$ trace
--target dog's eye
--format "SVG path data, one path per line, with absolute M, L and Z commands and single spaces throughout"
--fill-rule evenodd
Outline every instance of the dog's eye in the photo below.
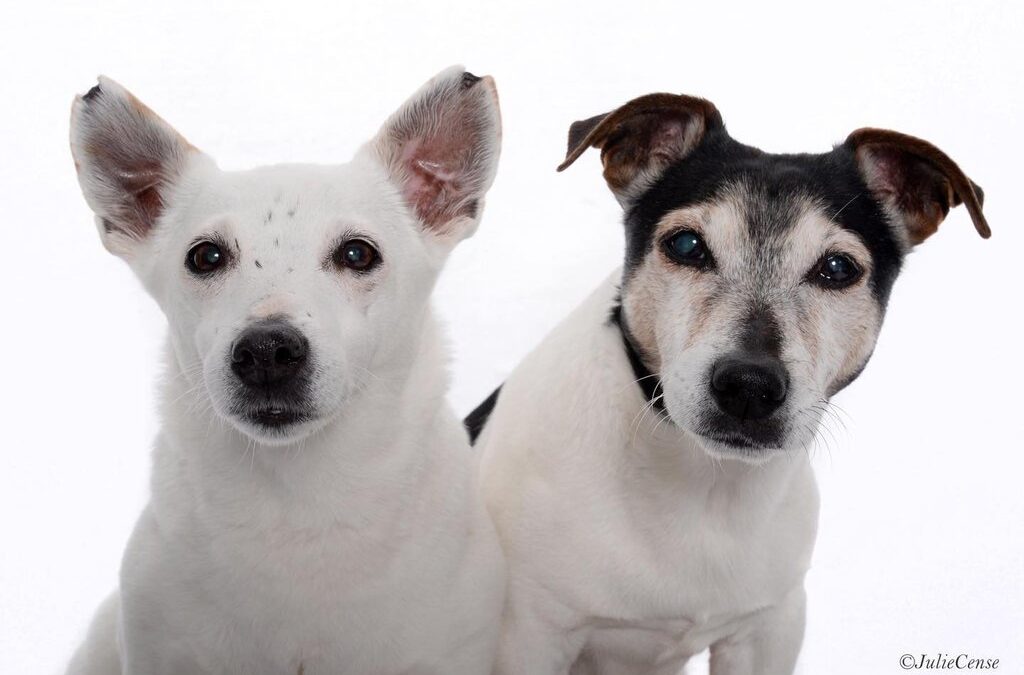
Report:
M 189 251 L 186 258 L 186 265 L 191 272 L 198 275 L 205 275 L 213 272 L 222 266 L 226 260 L 226 255 L 217 244 L 207 241 L 196 243 Z
M 359 239 L 355 239 L 346 242 L 337 249 L 334 255 L 334 262 L 340 268 L 345 268 L 360 272 L 366 272 L 379 264 L 380 257 L 376 249 L 366 241 Z
M 696 232 L 685 230 L 667 237 L 663 242 L 663 249 L 670 259 L 678 263 L 690 266 L 705 267 L 710 261 L 710 254 L 703 240 Z
M 811 281 L 823 287 L 837 289 L 848 287 L 857 281 L 862 276 L 862 270 L 852 258 L 847 255 L 841 254 L 831 254 L 823 257 L 812 271 L 810 277 Z

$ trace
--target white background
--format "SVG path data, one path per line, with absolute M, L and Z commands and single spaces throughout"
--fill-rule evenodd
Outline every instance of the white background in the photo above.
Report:
M 101 598 L 113 587 L 125 540 L 145 498 L 164 319 L 121 262 L 104 253 L 77 185 L 67 147 L 67 113 L 73 93 L 87 91 L 99 72 L 121 81 L 227 169 L 283 161 L 342 162 L 408 94 L 436 71 L 454 62 L 496 77 L 503 106 L 505 140 L 501 166 L 479 234 L 456 252 L 436 294 L 452 339 L 453 405 L 464 413 L 503 379 L 523 354 L 619 262 L 622 244 L 618 208 L 601 181 L 596 153 L 557 175 L 568 124 L 656 89 L 702 95 L 719 105 L 735 138 L 774 151 L 823 151 L 861 125 L 887 126 L 940 144 L 986 191 L 992 241 L 978 239 L 963 208 L 953 212 L 938 234 L 912 255 L 897 286 L 873 361 L 858 382 L 837 397 L 845 424 L 832 423 L 815 456 L 823 497 L 820 534 L 810 577 L 809 626 L 799 672 L 813 675 L 898 673 L 902 653 L 961 653 L 1001 659 L 1000 672 L 1024 673 L 1024 518 L 1021 337 L 1021 182 L 1024 49 L 1021 3 L 941 2 L 787 6 L 775 1 L 748 7 L 703 3 L 586 2 L 574 7 L 520 1 L 487 10 L 482 2 L 365 2 L 357 3 L 178 3 L 102 2 L 5 6 L 0 29 L 0 224 L 3 234 L 0 348 L 0 673 L 51 673 L 61 667 Z

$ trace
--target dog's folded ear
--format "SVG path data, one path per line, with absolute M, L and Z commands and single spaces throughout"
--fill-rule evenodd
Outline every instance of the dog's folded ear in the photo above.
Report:
M 573 123 L 569 129 L 567 156 L 557 170 L 562 171 L 570 166 L 590 147 L 600 148 L 604 170 L 603 175 L 609 187 L 621 204 L 625 205 L 637 197 L 658 178 L 667 167 L 689 155 L 711 130 L 725 129 L 720 113 L 712 103 L 704 99 L 682 95 L 655 93 L 636 98 L 612 112 Z
M 984 238 L 991 237 L 991 232 L 982 210 L 983 190 L 972 182 L 949 156 L 929 142 L 894 131 L 870 128 L 862 128 L 850 134 L 843 145 L 854 152 L 861 173 L 868 187 L 889 213 L 905 230 L 910 244 L 917 245 L 935 232 L 952 207 L 964 203 L 978 233 Z
M 422 87 L 387 120 L 371 144 L 408 205 L 427 232 L 456 240 L 469 236 L 478 224 L 485 194 L 494 180 L 500 150 L 501 126 L 498 101 L 494 82 L 489 76 L 478 77 L 457 66 L 441 72 Z
M 145 239 L 163 211 L 168 192 L 184 168 L 191 154 L 198 152 L 169 125 L 119 84 L 101 76 L 98 84 L 87 93 L 76 97 L 72 104 L 70 137 L 72 153 L 81 187 L 87 202 L 96 215 L 103 243 L 113 252 L 128 258 L 137 243 Z

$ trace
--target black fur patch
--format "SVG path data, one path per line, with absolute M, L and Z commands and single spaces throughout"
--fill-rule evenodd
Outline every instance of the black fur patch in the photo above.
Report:
M 714 200 L 731 187 L 741 185 L 751 193 L 746 224 L 753 239 L 762 242 L 791 226 L 795 217 L 797 200 L 809 198 L 824 205 L 825 211 L 838 225 L 855 233 L 872 254 L 873 268 L 870 284 L 877 301 L 884 308 L 902 261 L 902 254 L 882 206 L 871 193 L 860 174 L 853 151 L 841 145 L 824 154 L 771 154 L 735 141 L 722 128 L 710 131 L 690 155 L 666 169 L 656 182 L 627 209 L 624 219 L 626 235 L 625 280 L 652 249 L 655 226 L 669 212 L 680 208 Z
M 82 96 L 82 99 L 86 101 L 91 101 L 98 98 L 102 92 L 101 87 L 98 83 L 90 89 L 87 93 Z
M 782 333 L 776 317 L 768 307 L 752 307 L 744 323 L 744 327 L 740 342 L 743 349 L 751 354 L 761 354 L 778 358 L 782 351 Z
M 635 376 L 638 385 L 646 400 L 652 404 L 652 409 L 659 413 L 665 412 L 662 388 L 659 375 L 651 372 L 646 366 L 641 352 L 625 323 L 620 302 L 616 302 L 610 313 L 609 322 L 619 330 L 621 334 L 625 351 Z
M 464 426 L 468 432 L 471 445 L 475 444 L 478 437 L 484 428 L 497 402 L 502 386 L 499 385 L 496 389 L 465 418 L 463 422 Z

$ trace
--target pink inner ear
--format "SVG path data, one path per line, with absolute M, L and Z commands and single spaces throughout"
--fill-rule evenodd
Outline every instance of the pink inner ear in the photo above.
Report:
M 496 155 L 500 125 L 493 88 L 488 81 L 475 87 L 480 78 L 455 77 L 453 71 L 427 87 L 403 107 L 388 121 L 376 140 L 378 152 L 392 181 L 422 227 L 437 233 L 471 232 L 481 198 L 489 185 Z
M 424 223 L 431 227 L 439 227 L 456 216 L 461 205 L 460 162 L 458 148 L 447 147 L 436 139 L 431 143 L 422 138 L 415 138 L 406 143 L 402 150 L 400 161 L 405 173 L 402 189 L 402 195 Z

